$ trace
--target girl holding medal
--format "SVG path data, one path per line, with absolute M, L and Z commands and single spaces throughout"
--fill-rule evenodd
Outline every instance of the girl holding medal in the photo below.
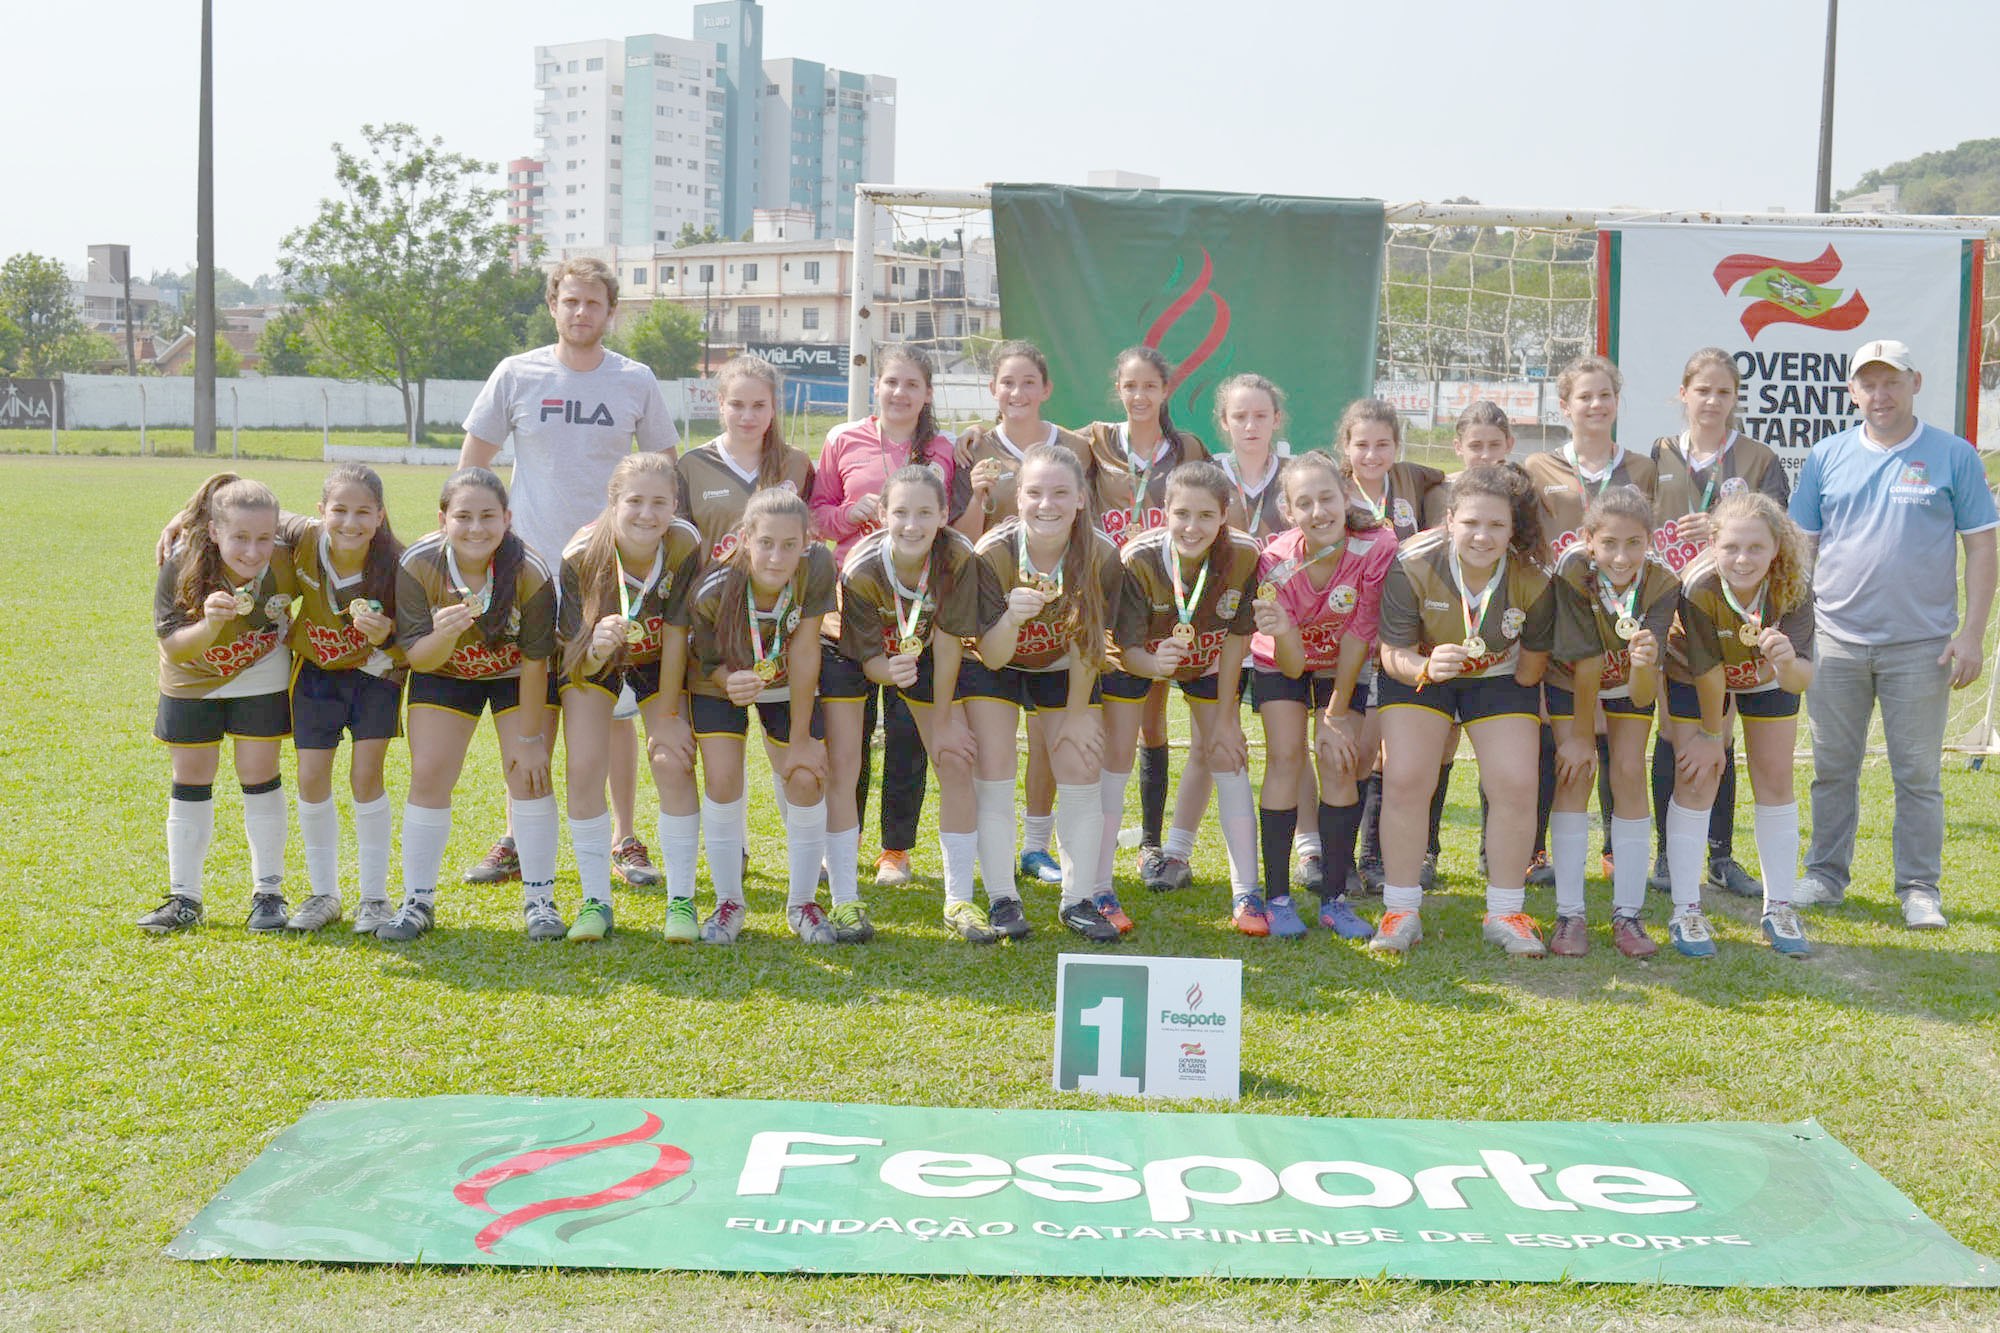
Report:
M 1384 914 L 1369 948 L 1403 954 L 1421 940 L 1423 820 L 1454 723 L 1472 740 L 1489 806 L 1486 822 L 1489 870 L 1483 935 L 1511 955 L 1540 956 L 1544 951 L 1534 920 L 1525 913 L 1523 878 L 1534 829 L 1533 767 L 1540 681 L 1553 641 L 1555 595 L 1537 560 L 1542 548 L 1536 497 L 1524 476 L 1509 467 L 1468 468 L 1451 487 L 1444 526 L 1404 544 L 1385 580 L 1382 598 L 1379 702 L 1385 762 L 1382 825 L 1385 866 Z
M 821 675 L 832 777 L 827 800 L 834 930 L 843 942 L 865 942 L 873 934 L 851 873 L 842 881 L 858 831 L 858 806 L 846 803 L 838 746 L 862 746 L 861 708 L 843 678 L 863 677 L 908 706 L 923 746 L 936 765 L 940 795 L 939 826 L 945 885 L 944 921 L 959 937 L 971 942 L 992 942 L 1000 936 L 972 896 L 978 822 L 973 783 L 974 748 L 958 685 L 964 653 L 962 638 L 977 634 L 978 581 L 972 543 L 944 523 L 948 492 L 934 470 L 914 463 L 895 471 L 881 492 L 883 529 L 861 539 L 849 553 L 841 579 L 840 645 L 823 649 Z M 982 867 L 990 901 L 997 905 L 1014 883 L 1012 846 L 998 862 Z
M 1232 919 L 1239 931 L 1253 935 L 1304 933 L 1286 892 L 1278 902 L 1267 904 L 1258 887 L 1256 836 L 1245 744 L 1236 703 L 1250 632 L 1259 551 L 1255 542 L 1223 521 L 1233 491 L 1228 478 L 1215 464 L 1204 461 L 1180 464 L 1166 481 L 1164 527 L 1129 540 L 1123 549 L 1124 581 L 1113 637 L 1116 666 L 1102 677 L 1105 744 L 1099 796 L 1104 822 L 1091 899 L 1102 916 L 1124 933 L 1132 928 L 1112 888 L 1116 841 L 1145 701 L 1155 682 L 1176 681 L 1189 704 L 1192 726 L 1191 753 L 1203 755 L 1216 778 L 1222 829 L 1231 867 Z
M 407 665 L 394 642 L 397 573 L 403 548 L 390 529 L 379 476 L 365 465 L 350 462 L 337 465 L 325 479 L 315 518 L 289 518 L 285 524 L 300 586 L 290 640 L 296 659 L 290 695 L 299 789 L 296 803 L 311 894 L 287 923 L 293 931 L 317 931 L 340 920 L 343 908 L 339 884 L 340 815 L 333 799 L 333 771 L 343 730 L 352 736 L 349 773 L 358 856 L 360 902 L 352 929 L 371 935 L 392 916 L 387 895 L 392 811 L 384 789 L 383 768 L 390 741 L 401 734 L 402 694 Z
M 744 746 L 751 704 L 756 706 L 772 771 L 783 795 L 788 857 L 787 922 L 806 944 L 833 944 L 837 933 L 815 898 L 826 841 L 826 760 L 818 694 L 821 660 L 820 619 L 834 610 L 837 576 L 831 553 L 810 538 L 810 513 L 804 500 L 787 489 L 758 490 L 744 510 L 741 540 L 724 565 L 709 572 L 694 593 L 690 610 L 690 706 L 702 771 L 701 829 L 718 904 L 699 930 L 704 943 L 733 944 L 743 925 Z
M 976 795 L 979 860 L 985 870 L 1000 865 L 1013 849 L 1016 736 L 1023 707 L 1041 718 L 1056 786 L 1054 816 L 1064 848 L 1060 918 L 1065 927 L 1094 942 L 1115 942 L 1121 932 L 1093 905 L 1089 892 L 1101 843 L 1102 720 L 1095 705 L 1098 673 L 1103 669 L 1108 626 L 1116 621 L 1123 571 L 1113 544 L 1092 522 L 1082 464 L 1068 448 L 1046 443 L 1026 450 L 1019 473 L 1019 514 L 988 531 L 978 544 L 978 662 L 965 661 L 959 674 L 977 753 Z M 996 883 L 988 881 L 989 916 L 993 929 L 1015 938 L 1028 932 L 1017 896 L 995 899 Z
M 536 554 L 511 530 L 506 487 L 491 470 L 472 466 L 453 473 L 440 492 L 439 530 L 406 548 L 396 590 L 397 639 L 412 668 L 409 690 L 410 789 L 402 820 L 404 899 L 395 917 L 377 929 L 376 939 L 410 941 L 434 928 L 436 879 L 451 829 L 451 796 L 481 714 L 491 710 L 501 753 L 522 874 L 524 923 L 530 941 L 561 939 L 568 930 L 553 901 L 558 826 L 546 736 L 550 660 L 555 654 L 555 580 Z
M 1286 508 L 1297 526 L 1273 537 L 1262 551 L 1254 611 L 1251 699 L 1265 726 L 1266 762 L 1259 816 L 1266 898 L 1272 903 L 1273 933 L 1285 915 L 1275 904 L 1289 897 L 1288 858 L 1302 802 L 1313 801 L 1324 863 L 1318 921 L 1344 939 L 1366 939 L 1374 932 L 1346 898 L 1360 816 L 1355 777 L 1379 746 L 1360 679 L 1377 631 L 1382 586 L 1398 549 L 1390 530 L 1350 503 L 1342 470 L 1329 454 L 1312 450 L 1289 459 L 1282 481 Z M 1312 712 L 1318 783 L 1305 775 L 1308 709 Z
M 246 925 L 252 932 L 282 931 L 289 921 L 282 886 L 288 820 L 279 772 L 279 743 L 292 729 L 286 685 L 291 661 L 284 643 L 295 585 L 291 553 L 277 544 L 280 505 L 268 486 L 222 472 L 206 480 L 169 527 L 178 536 L 161 565 L 154 596 L 154 624 L 159 643 L 159 701 L 153 734 L 172 749 L 172 787 L 166 823 L 169 886 L 163 903 L 136 923 L 149 933 L 164 934 L 191 928 L 203 922 L 203 867 L 213 833 L 212 789 L 224 735 L 231 737 L 252 869 L 252 906 Z
M 568 939 L 599 941 L 612 930 L 611 827 L 604 797 L 613 710 L 622 688 L 630 687 L 646 725 L 650 763 L 659 799 L 657 827 L 667 893 L 666 939 L 690 943 L 696 936 L 694 889 L 699 828 L 693 774 L 694 742 L 685 709 L 686 601 L 701 561 L 702 539 L 693 525 L 676 516 L 675 466 L 665 454 L 641 452 L 622 458 L 607 485 L 607 506 L 595 521 L 581 530 L 562 556 L 557 636 L 561 645 L 560 699 L 566 745 L 567 815 L 584 901 Z
M 1558 738 L 1557 780 L 1549 838 L 1555 877 L 1556 921 L 1548 942 L 1551 953 L 1578 958 L 1588 951 L 1584 888 L 1590 787 L 1602 753 L 1611 788 L 1610 837 L 1613 859 L 1612 940 L 1625 957 L 1645 958 L 1658 951 L 1640 921 L 1646 889 L 1645 867 L 1650 828 L 1645 812 L 1644 755 L 1661 680 L 1663 651 L 1680 601 L 1680 581 L 1652 555 L 1652 508 L 1640 494 L 1619 488 L 1594 499 L 1582 522 L 1582 541 L 1564 554 L 1556 569 L 1557 604 L 1554 651 L 1543 689 L 1547 713 Z M 1601 742 L 1595 722 L 1601 704 L 1607 730 Z
M 1798 813 L 1793 783 L 1800 697 L 1813 679 L 1814 616 L 1804 536 L 1775 499 L 1747 489 L 1720 501 L 1712 513 L 1714 538 L 1710 548 L 1683 572 L 1679 621 L 1667 647 L 1668 713 L 1678 759 L 1675 792 L 1667 813 L 1666 838 L 1673 912 L 1668 934 L 1678 951 L 1691 957 L 1712 957 L 1716 946 L 1700 905 L 1702 856 L 1734 717 L 1741 716 L 1755 804 L 1753 826 L 1763 884 L 1762 934 L 1777 952 L 1798 958 L 1811 953 L 1791 901 L 1797 883 Z

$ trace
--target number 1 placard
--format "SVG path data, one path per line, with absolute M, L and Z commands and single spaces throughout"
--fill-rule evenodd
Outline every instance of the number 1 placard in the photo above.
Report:
M 1239 1094 L 1241 1038 L 1241 962 L 1234 960 L 1068 955 L 1058 956 L 1055 1088 L 1098 1094 L 1236 1100 Z

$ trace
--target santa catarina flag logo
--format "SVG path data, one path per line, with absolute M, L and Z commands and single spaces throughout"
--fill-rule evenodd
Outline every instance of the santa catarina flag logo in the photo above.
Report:
M 1858 290 L 1851 293 L 1826 285 L 1840 273 L 1843 261 L 1830 243 L 1816 259 L 1800 262 L 1747 253 L 1732 254 L 1719 261 L 1714 270 L 1714 278 L 1725 295 L 1732 291 L 1751 302 L 1740 315 L 1742 326 L 1753 341 L 1768 326 L 1783 323 L 1803 324 L 1830 331 L 1853 331 L 1869 314 L 1869 305 Z

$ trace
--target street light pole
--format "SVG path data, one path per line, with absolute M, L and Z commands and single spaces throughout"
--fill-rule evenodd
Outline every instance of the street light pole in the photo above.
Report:
M 195 342 L 195 375 L 193 413 L 193 451 L 197 454 L 213 454 L 216 450 L 214 263 L 213 224 L 213 173 L 212 0 L 202 0 L 201 18 L 198 141 L 197 253 Z
M 1815 211 L 1823 214 L 1831 211 L 1831 181 L 1838 0 L 1828 0 L 1827 9 L 1819 148 L 1815 200 Z

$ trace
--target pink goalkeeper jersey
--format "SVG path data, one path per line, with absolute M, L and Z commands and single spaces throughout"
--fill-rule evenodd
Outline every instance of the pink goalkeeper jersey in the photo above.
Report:
M 882 526 L 878 519 L 856 524 L 846 511 L 865 495 L 881 496 L 889 476 L 912 461 L 929 467 L 941 481 L 949 498 L 953 481 L 954 455 L 951 439 L 937 433 L 920 449 L 887 443 L 881 435 L 879 418 L 873 416 L 831 428 L 817 463 L 810 504 L 816 536 L 833 542 L 836 562 L 843 565 L 849 551 L 864 536 Z
M 1259 563 L 1259 581 L 1269 581 L 1287 562 L 1297 562 L 1277 587 L 1277 600 L 1300 629 L 1308 673 L 1338 666 L 1341 638 L 1350 633 L 1372 644 L 1377 637 L 1382 585 L 1398 551 L 1392 529 L 1383 528 L 1367 533 L 1350 533 L 1341 556 L 1307 566 L 1302 556 L 1306 540 L 1297 528 L 1280 531 L 1267 542 Z M 1253 666 L 1276 671 L 1272 638 L 1259 632 L 1250 639 Z

